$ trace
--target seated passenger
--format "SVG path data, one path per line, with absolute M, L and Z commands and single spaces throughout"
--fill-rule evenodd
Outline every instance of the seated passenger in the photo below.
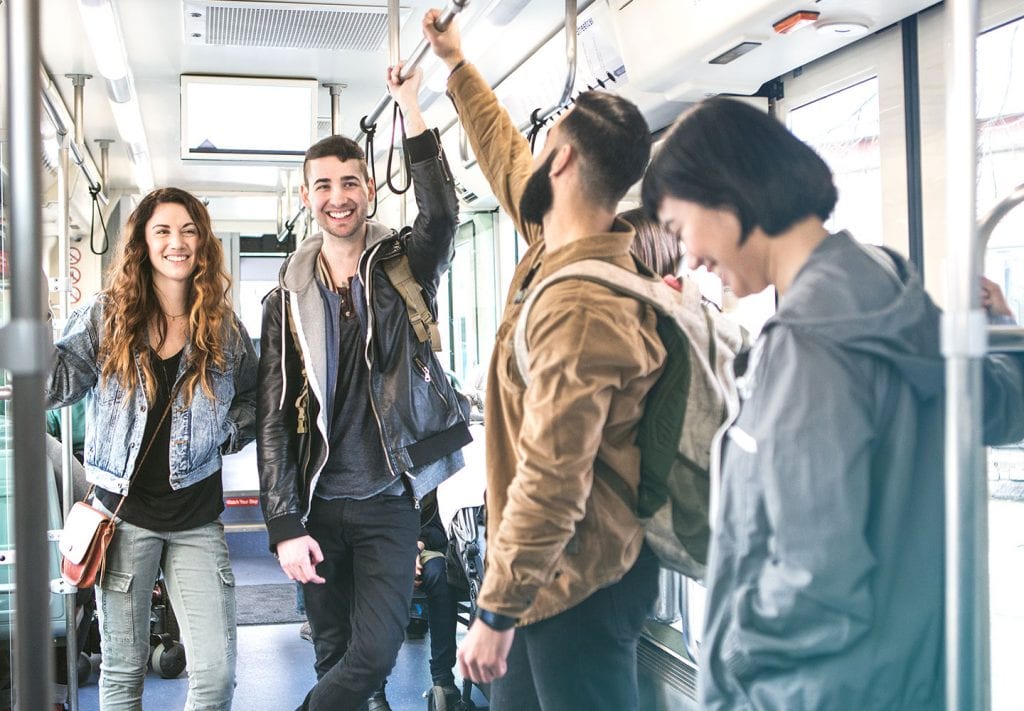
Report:
M 460 707 L 461 694 L 455 683 L 453 671 L 456 661 L 456 636 L 457 614 L 455 595 L 448 582 L 445 552 L 448 547 L 448 539 L 438 511 L 436 491 L 432 491 L 421 499 L 421 530 L 418 542 L 419 555 L 415 564 L 415 587 L 427 595 L 427 619 L 431 648 L 430 669 L 433 686 L 430 693 L 436 698 L 434 707 L 436 711 L 453 711 Z M 391 711 L 385 693 L 384 684 L 369 700 L 368 711 Z M 443 698 L 443 706 L 436 703 Z
M 830 171 L 822 159 L 771 116 L 738 101 L 714 97 L 686 113 L 669 132 L 647 171 L 642 190 L 644 207 L 684 241 L 690 266 L 707 265 L 740 297 L 774 285 L 780 301 L 750 353 L 736 360 L 742 408 L 722 439 L 718 498 L 710 547 L 707 606 L 698 684 L 701 706 L 708 709 L 944 709 L 944 362 L 939 352 L 939 312 L 924 291 L 914 268 L 894 252 L 861 244 L 845 231 L 830 234 L 823 225 L 838 199 Z M 986 357 L 985 438 L 989 443 L 1019 439 L 1024 432 L 1022 371 L 1010 356 Z

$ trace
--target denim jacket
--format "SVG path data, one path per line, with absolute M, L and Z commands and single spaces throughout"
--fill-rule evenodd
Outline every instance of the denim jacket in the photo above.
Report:
M 137 387 L 131 395 L 115 378 L 100 380 L 102 365 L 98 359 L 100 335 L 102 331 L 105 297 L 102 293 L 72 313 L 60 340 L 55 345 L 56 357 L 51 369 L 48 386 L 47 408 L 62 407 L 86 397 L 85 468 L 88 482 L 112 492 L 125 494 L 140 451 L 145 445 L 143 438 L 149 406 L 143 388 Z M 177 490 L 196 483 L 220 470 L 222 454 L 237 452 L 255 438 L 255 410 L 257 359 L 251 340 L 242 323 L 236 317 L 233 322 L 237 331 L 226 336 L 224 348 L 228 365 L 224 371 L 210 365 L 208 371 L 215 399 L 208 398 L 201 386 L 197 385 L 190 405 L 186 406 L 183 392 L 177 391 L 169 415 L 171 423 L 169 461 L 171 489 Z M 175 382 L 180 384 L 191 360 L 192 344 L 187 342 Z M 135 360 L 141 382 L 141 353 L 136 352 Z

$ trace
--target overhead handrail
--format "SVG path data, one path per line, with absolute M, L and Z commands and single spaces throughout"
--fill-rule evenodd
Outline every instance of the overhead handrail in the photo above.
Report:
M 470 0 L 452 0 L 444 9 L 434 24 L 438 31 L 444 31 L 457 14 L 468 6 Z M 425 55 L 430 46 L 428 41 L 424 38 L 403 65 L 399 78 L 404 81 L 411 75 Z M 390 93 L 386 92 L 371 112 L 360 120 L 361 135 L 368 133 L 368 128 L 375 125 L 378 118 L 392 101 Z
M 998 202 L 978 223 L 977 246 L 976 260 L 979 265 L 984 264 L 984 257 L 990 237 L 1000 221 L 1016 207 L 1024 201 L 1024 184 L 1021 184 Z M 993 352 L 1024 352 L 1024 327 L 1013 325 L 990 325 L 987 330 L 988 340 L 988 351 Z
M 59 139 L 72 133 L 68 123 L 71 118 L 69 114 L 66 121 L 67 110 L 53 86 L 52 81 L 45 69 L 41 67 L 40 72 L 42 106 Z M 96 198 L 106 206 L 109 202 L 109 198 L 105 192 L 99 178 L 94 175 L 87 159 L 87 154 L 82 146 L 70 135 L 68 142 L 73 162 L 78 166 L 87 182 L 90 192 L 95 192 Z
M 530 130 L 530 142 L 532 150 L 534 141 L 540 129 L 549 117 L 562 108 L 569 102 L 575 83 L 577 64 L 577 35 L 576 28 L 578 15 L 577 8 L 577 0 L 565 0 L 565 15 L 564 24 L 566 47 L 565 46 L 566 76 L 562 93 L 558 101 L 548 108 L 543 110 L 539 108 L 534 110 L 527 125 Z M 520 132 L 526 129 L 519 127 Z
M 565 30 L 565 24 L 556 27 L 535 45 L 517 62 L 491 85 L 491 89 L 496 89 L 517 71 L 559 33 Z M 465 168 L 470 168 L 477 163 L 475 159 L 469 159 L 464 133 L 460 129 L 460 157 Z M 577 18 L 581 12 L 585 12 L 596 0 L 583 0 L 577 7 L 574 14 Z M 460 122 L 457 116 L 439 130 L 443 134 Z M 529 121 L 517 127 L 521 133 L 531 127 Z M 575 27 L 571 33 L 575 39 Z
M 276 238 L 278 243 L 282 243 L 286 241 L 289 236 L 294 236 L 294 229 L 300 218 L 303 216 L 307 209 L 305 205 L 301 205 L 292 218 L 286 221 L 282 229 Z
M 976 258 L 979 264 L 983 263 L 985 252 L 992 233 L 999 222 L 1011 211 L 1024 200 L 1024 184 L 1020 184 L 998 202 L 978 223 L 977 246 Z

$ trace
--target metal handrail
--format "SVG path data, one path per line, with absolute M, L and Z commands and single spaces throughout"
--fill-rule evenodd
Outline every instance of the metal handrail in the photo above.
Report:
M 356 140 L 366 135 L 368 128 L 374 125 L 381 114 L 390 104 L 393 100 L 389 92 L 385 92 L 384 96 L 380 99 L 372 111 L 361 119 L 360 126 L 361 131 Z M 470 0 L 452 0 L 444 9 L 434 24 L 438 31 L 444 31 L 457 14 L 468 6 Z M 405 80 L 411 75 L 425 55 L 430 46 L 428 40 L 424 38 L 405 62 L 399 75 L 400 80 Z
M 987 507 L 988 501 L 981 433 L 982 360 L 986 350 L 986 324 L 977 281 L 980 270 L 976 213 L 977 132 L 975 102 L 978 0 L 950 0 L 944 5 L 947 20 L 946 55 L 946 175 L 957 177 L 947 181 L 947 256 L 959 273 L 948 281 L 947 309 L 942 318 L 942 351 L 946 361 L 945 450 L 945 563 L 946 708 L 950 711 L 988 711 L 990 703 Z
M 517 71 L 559 33 L 566 29 L 566 23 L 555 28 L 528 51 L 523 57 L 492 84 L 490 88 L 495 89 L 503 83 Z M 462 151 L 466 143 L 460 135 L 460 157 L 465 168 L 470 168 L 477 163 L 475 159 L 470 160 L 467 153 Z M 595 0 L 585 0 L 578 4 L 574 12 L 575 17 L 589 8 Z M 460 122 L 457 116 L 439 130 L 442 135 Z M 527 130 L 532 122 L 527 122 L 517 127 L 520 132 Z M 573 35 L 573 51 L 575 55 L 575 27 L 569 34 Z M 575 61 L 573 61 L 573 71 L 575 72 Z M 571 80 L 575 83 L 575 74 Z M 563 103 L 569 99 L 565 96 Z
M 698 660 L 699 648 L 693 635 L 690 622 L 689 606 L 690 598 L 689 586 L 699 584 L 695 581 L 684 577 L 680 592 L 681 632 L 686 653 L 690 661 L 697 665 Z
M 978 223 L 976 257 L 978 264 L 982 264 L 987 246 L 992 233 L 999 222 L 1011 211 L 1024 200 L 1024 184 L 1020 184 L 994 206 Z
M 566 77 L 560 99 L 550 107 L 542 111 L 535 111 L 529 122 L 519 127 L 520 132 L 532 126 L 534 122 L 543 123 L 547 118 L 566 105 L 571 97 L 574 86 L 577 66 L 577 39 L 576 26 L 578 15 L 577 0 L 565 0 L 565 13 L 564 28 L 566 35 Z
M 42 623 L 49 618 L 50 594 L 48 566 L 37 563 L 49 559 L 47 500 L 46 460 L 43 435 L 45 374 L 49 355 L 49 334 L 43 304 L 42 240 L 42 181 L 38 163 L 42 148 L 40 132 L 40 4 L 32 0 L 7 0 L 1 8 L 5 14 L 6 47 L 4 64 L 7 83 L 7 121 L 10 150 L 10 201 L 10 321 L 0 329 L 0 342 L 15 343 L 18 350 L 0 347 L 3 367 L 10 371 L 12 389 L 19 395 L 12 399 L 9 411 L 16 436 L 13 440 L 14 486 L 18 503 L 13 508 L 13 534 L 19 559 L 29 563 L 15 566 L 13 653 L 14 686 L 17 690 L 19 709 L 41 709 L 52 706 L 52 658 L 49 626 Z
M 984 257 L 990 237 L 998 223 L 1017 206 L 1024 201 L 1024 184 L 1021 184 L 998 202 L 978 223 L 976 260 L 979 265 L 984 263 Z M 1024 352 L 1024 328 L 1018 326 L 996 325 L 990 325 L 987 330 L 989 352 Z

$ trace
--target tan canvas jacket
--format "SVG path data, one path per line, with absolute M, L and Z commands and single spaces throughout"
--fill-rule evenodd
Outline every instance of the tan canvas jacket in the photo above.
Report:
M 531 386 L 525 388 L 516 368 L 512 336 L 520 309 L 519 293 L 566 263 L 596 257 L 635 270 L 629 251 L 634 230 L 618 220 L 612 233 L 597 234 L 547 254 L 538 226 L 522 224 L 517 206 L 533 163 L 530 148 L 475 67 L 466 63 L 450 75 L 448 87 L 480 166 L 504 209 L 530 244 L 514 274 L 489 369 L 485 414 L 488 526 L 487 566 L 478 605 L 490 611 L 515 617 L 524 625 L 550 617 L 578 604 L 595 591 L 620 579 L 636 561 L 643 539 L 641 525 L 619 496 L 594 476 L 594 461 L 598 456 L 635 489 L 639 479 L 639 452 L 634 442 L 644 398 L 660 372 L 666 354 L 655 330 L 655 314 L 647 307 L 593 283 L 569 280 L 546 288 L 532 309 L 526 333 L 531 353 Z

